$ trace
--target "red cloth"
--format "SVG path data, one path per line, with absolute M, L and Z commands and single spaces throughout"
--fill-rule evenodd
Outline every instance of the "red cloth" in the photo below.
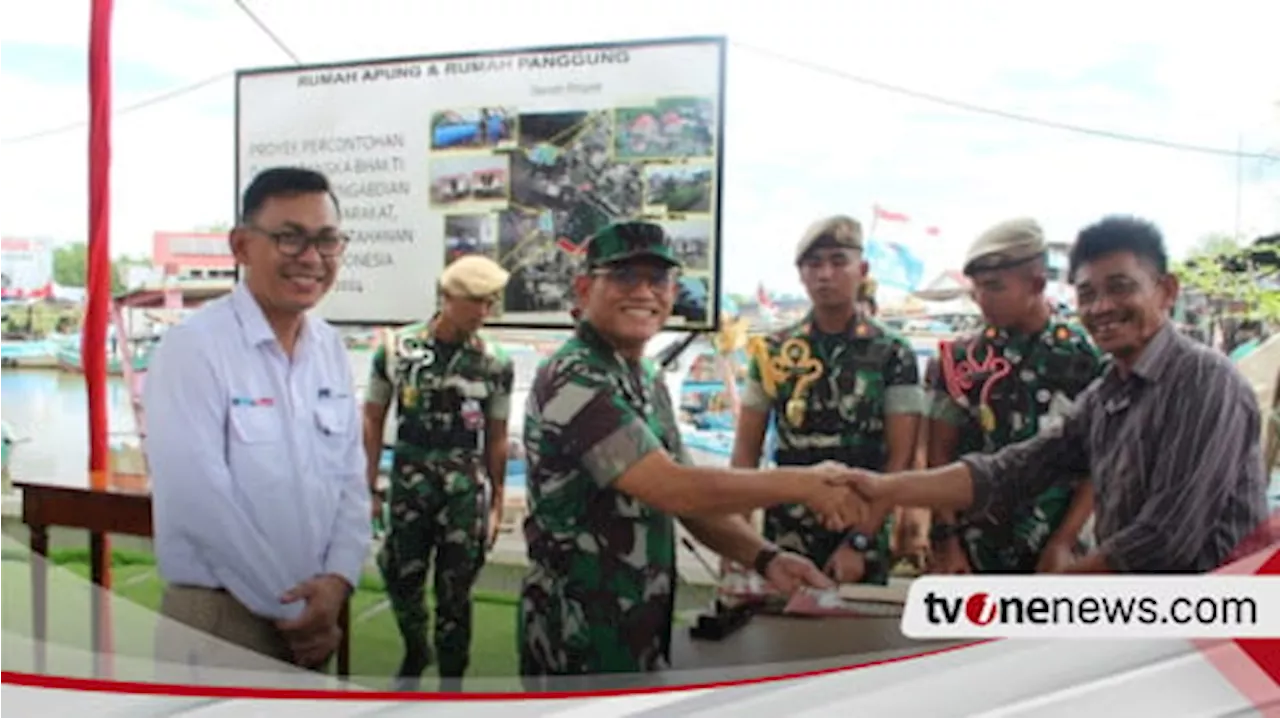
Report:
M 109 241 L 111 81 L 110 47 L 113 0 L 92 0 L 89 63 L 90 120 L 89 135 L 89 193 L 87 291 L 87 306 L 82 337 L 82 361 L 88 394 L 88 410 L 90 443 L 89 466 L 95 489 L 106 489 L 100 483 L 109 464 L 106 342 L 111 300 L 111 266 Z

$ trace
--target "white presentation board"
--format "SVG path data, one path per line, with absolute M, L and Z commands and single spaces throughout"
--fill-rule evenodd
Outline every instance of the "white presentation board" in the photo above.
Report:
M 685 264 L 672 329 L 707 330 L 718 326 L 720 273 L 720 191 L 723 162 L 724 38 L 692 38 L 249 70 L 236 74 L 237 201 L 256 173 L 274 166 L 303 166 L 323 172 L 332 181 L 350 241 L 334 288 L 316 310 L 336 324 L 390 325 L 425 320 L 435 311 L 435 284 L 446 263 L 463 254 L 481 251 L 513 272 L 505 296 L 491 323 L 496 326 L 562 328 L 571 326 L 571 278 L 581 265 L 581 241 L 605 223 L 626 218 L 650 218 L 666 226 Z

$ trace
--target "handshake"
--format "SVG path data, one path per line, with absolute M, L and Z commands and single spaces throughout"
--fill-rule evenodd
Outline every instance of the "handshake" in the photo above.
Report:
M 845 531 L 855 528 L 873 530 L 881 524 L 894 505 L 886 500 L 884 478 L 878 473 L 863 469 L 851 468 L 834 461 L 827 461 L 801 469 L 803 504 L 813 512 L 827 529 L 833 531 Z

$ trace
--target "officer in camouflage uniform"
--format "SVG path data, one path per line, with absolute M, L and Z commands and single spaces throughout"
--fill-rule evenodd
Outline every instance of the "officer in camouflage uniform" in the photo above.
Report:
M 1044 294 L 1046 280 L 1045 245 L 1042 229 L 1033 219 L 1015 219 L 997 225 L 980 236 L 970 249 L 963 269 L 974 285 L 974 295 L 983 312 L 986 325 L 973 335 L 939 343 L 939 371 L 931 380 L 930 465 L 945 465 L 967 451 L 991 452 L 1030 438 L 1059 420 L 1060 413 L 1103 371 L 1103 359 L 1082 328 L 1054 316 Z M 935 572 L 1024 573 L 1060 568 L 1078 549 L 1078 537 L 1092 510 L 1092 486 L 1084 480 L 1077 487 L 1061 486 L 1050 489 L 1007 521 L 996 523 L 988 517 L 969 517 L 958 523 L 949 515 L 936 516 L 932 533 L 935 543 Z
M 830 588 L 832 584 L 810 561 L 767 544 L 737 513 L 781 502 L 805 503 L 837 526 L 850 526 L 870 514 L 839 477 L 849 474 L 837 467 L 748 472 L 690 466 L 660 367 L 644 355 L 645 345 L 663 327 L 674 305 L 679 263 L 661 226 L 644 222 L 623 222 L 603 228 L 590 239 L 586 250 L 587 272 L 574 283 L 582 318 L 575 336 L 539 366 L 528 400 L 523 434 L 527 452 L 529 516 L 524 524 L 530 570 L 523 582 L 518 627 L 520 663 L 528 690 L 581 687 L 563 677 L 656 671 L 668 666 L 676 582 L 676 514 L 694 537 L 725 558 L 751 566 L 785 593 L 804 585 Z
M 389 531 L 377 560 L 406 649 L 395 686 L 413 691 L 432 659 L 427 636 L 425 585 L 434 553 L 435 642 L 443 688 L 456 691 L 469 663 L 472 618 L 471 591 L 500 522 L 507 453 L 507 423 L 513 385 L 513 364 L 500 348 L 475 335 L 510 276 L 498 264 L 481 255 L 467 255 L 452 262 L 440 278 L 441 309 L 430 321 L 402 328 L 374 352 L 366 408 L 366 448 L 370 455 L 369 478 L 372 487 L 376 481 L 385 419 L 391 404 L 396 406 L 397 423 L 390 491 Z
M 780 466 L 804 466 L 826 461 L 877 471 L 898 471 L 911 468 L 924 401 L 916 355 L 908 342 L 859 308 L 859 285 L 866 273 L 860 224 L 850 217 L 836 216 L 813 223 L 796 247 L 796 263 L 814 308 L 801 322 L 756 342 L 749 364 L 748 383 L 742 399 L 735 444 L 734 466 L 755 467 L 771 415 L 777 434 L 776 462 Z M 891 566 L 891 519 L 879 526 L 862 526 L 849 533 L 826 530 L 803 505 L 772 506 L 765 513 L 765 536 L 782 547 L 803 553 L 842 582 L 886 583 Z

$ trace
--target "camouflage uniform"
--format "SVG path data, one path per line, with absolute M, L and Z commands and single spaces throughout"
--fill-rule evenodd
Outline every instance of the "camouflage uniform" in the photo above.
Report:
M 676 582 L 676 532 L 673 518 L 613 488 L 613 482 L 651 451 L 666 450 L 676 461 L 687 462 L 671 400 L 659 366 L 647 357 L 635 363 L 622 358 L 586 320 L 568 342 L 539 366 L 528 400 L 523 432 L 528 461 L 527 492 L 529 513 L 524 526 L 530 569 L 523 582 L 518 627 L 521 674 L 534 677 L 655 671 L 668 666 Z M 587 261 L 616 261 L 641 253 L 676 262 L 668 244 L 636 252 L 632 246 L 644 239 L 605 232 L 590 240 Z
M 1101 355 L 1080 327 L 1055 317 L 1040 331 L 1029 336 L 988 325 L 972 336 L 939 343 L 939 371 L 930 377 L 930 418 L 959 427 L 958 455 L 974 451 L 988 453 L 1032 437 L 1054 421 L 1101 372 L 1104 366 Z M 961 517 L 959 536 L 973 571 L 989 573 L 1034 573 L 1042 550 L 1065 518 L 1075 493 L 1075 486 L 1056 486 L 1007 517 Z M 1043 234 L 1035 220 L 1021 219 L 1004 222 L 983 233 L 970 249 L 965 268 L 967 274 L 1013 266 L 1044 255 Z
M 908 341 L 871 317 L 857 317 L 842 334 L 824 334 L 817 329 L 810 317 L 759 342 L 749 362 L 747 386 L 742 399 L 742 406 L 773 414 L 777 435 L 776 464 L 800 466 L 835 460 L 848 466 L 883 471 L 887 457 L 884 429 L 887 415 L 923 413 L 924 403 L 916 356 Z M 801 553 L 821 567 L 840 546 L 846 534 L 825 529 L 812 511 L 802 505 L 781 505 L 765 511 L 765 536 L 780 547 Z M 867 552 L 863 583 L 887 583 L 890 566 L 891 521 L 887 521 L 873 539 L 872 549 Z
M 510 359 L 496 346 L 474 337 L 461 344 L 448 344 L 432 336 L 431 322 L 409 326 L 394 334 L 392 357 L 383 345 L 374 352 L 369 400 L 396 403 L 398 421 L 389 495 L 390 530 L 377 558 L 398 625 L 410 655 L 427 655 L 427 612 L 424 587 L 435 552 L 434 594 L 436 601 L 435 643 L 441 677 L 461 678 L 468 666 L 471 634 L 471 588 L 485 560 L 491 487 L 483 463 L 483 432 L 486 419 L 505 421 L 509 413 L 514 371 Z
M 974 336 L 940 344 L 941 372 L 931 387 L 931 418 L 960 428 L 961 451 L 991 452 L 1035 436 L 1047 418 L 1059 415 L 1100 373 L 1103 366 L 1101 355 L 1080 327 L 1055 318 L 1038 334 L 1027 336 L 989 326 Z M 1066 516 L 1076 489 L 1066 485 L 1052 488 L 1003 522 L 989 517 L 971 517 L 961 523 L 961 539 L 974 572 L 1009 573 L 1033 573 L 1042 549 Z M 967 389 L 954 382 L 957 367 L 974 366 Z

